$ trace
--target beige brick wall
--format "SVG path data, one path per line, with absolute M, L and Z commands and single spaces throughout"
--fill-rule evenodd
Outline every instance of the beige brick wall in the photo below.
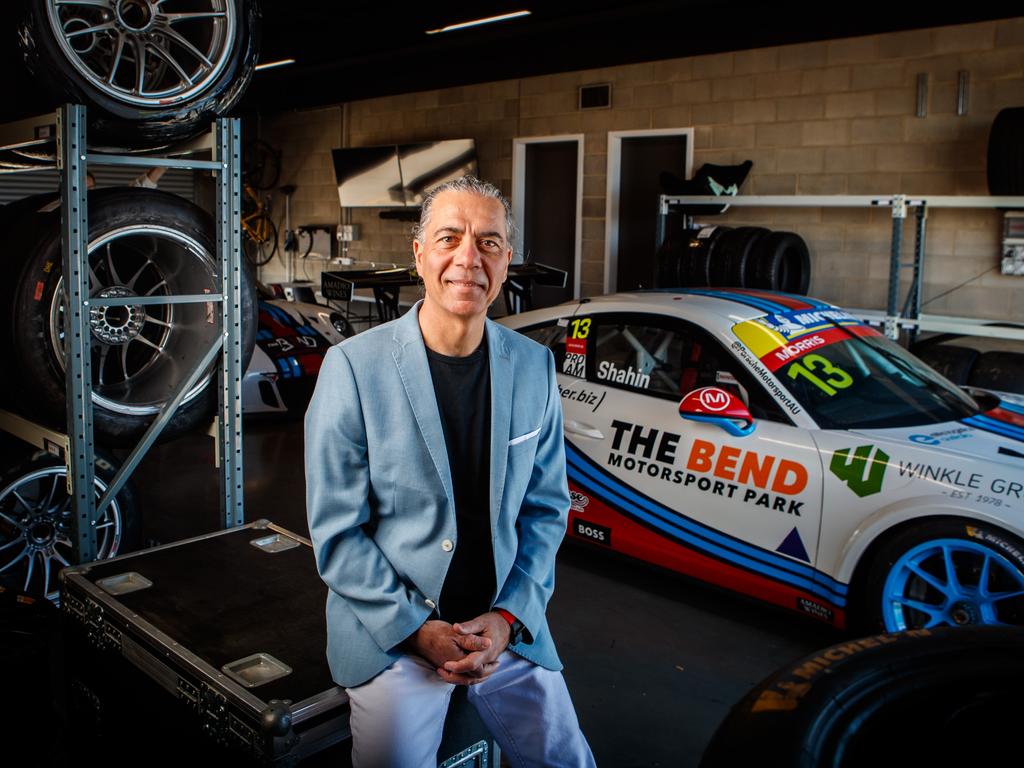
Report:
M 520 79 L 358 101 L 343 106 L 265 117 L 262 135 L 283 149 L 282 183 L 298 184 L 292 211 L 294 223 L 342 221 L 343 214 L 362 227 L 362 240 L 351 245 L 350 256 L 375 263 L 405 263 L 411 259 L 408 224 L 380 220 L 375 209 L 339 211 L 330 162 L 331 147 L 470 137 L 476 139 L 481 175 L 511 192 L 513 138 L 578 132 L 585 136 L 582 289 L 586 295 L 603 292 L 607 131 L 687 126 L 695 129 L 694 164 L 755 161 L 743 192 L 750 194 L 987 194 L 985 175 L 987 136 L 993 117 L 1003 107 L 1024 105 L 1024 18 L 701 56 Z M 733 209 L 718 220 L 728 224 L 760 224 L 799 232 L 812 250 L 812 294 L 849 306 L 882 308 L 887 294 L 891 221 L 887 210 L 817 209 Z M 986 210 L 934 210 L 930 212 L 925 278 L 925 311 L 1024 321 L 1019 280 L 997 275 L 1001 214 Z M 580 84 L 611 82 L 613 108 L 582 113 L 575 106 Z M 957 73 L 970 72 L 969 114 L 955 115 Z M 916 118 L 916 79 L 921 72 L 929 76 L 928 117 Z M 283 278 L 283 265 L 276 260 L 264 272 L 265 279 Z M 298 264 L 295 275 L 316 276 L 321 264 Z M 908 220 L 904 246 L 913 247 L 913 220 Z

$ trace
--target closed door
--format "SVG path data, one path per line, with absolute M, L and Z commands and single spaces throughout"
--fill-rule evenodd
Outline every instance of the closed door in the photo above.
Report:
M 525 144 L 525 168 L 522 225 L 524 262 L 552 266 L 567 272 L 565 288 L 535 285 L 533 289 L 533 307 L 538 308 L 552 306 L 573 298 L 576 275 L 578 176 L 579 143 L 575 140 Z

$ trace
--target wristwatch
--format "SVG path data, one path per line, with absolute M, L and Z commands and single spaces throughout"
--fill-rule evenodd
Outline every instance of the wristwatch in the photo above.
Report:
M 525 627 L 523 623 L 517 619 L 515 619 L 510 626 L 511 633 L 509 641 L 509 645 L 522 643 Z
M 510 628 L 510 633 L 509 644 L 516 644 L 522 642 L 525 625 L 509 612 L 501 607 L 494 610 L 501 615 L 509 624 Z

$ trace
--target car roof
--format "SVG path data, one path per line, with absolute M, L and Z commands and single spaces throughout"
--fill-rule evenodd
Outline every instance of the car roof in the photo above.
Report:
M 583 314 L 593 311 L 608 312 L 628 312 L 647 311 L 679 317 L 699 324 L 707 322 L 709 318 L 716 318 L 729 326 L 769 314 L 777 314 L 795 311 L 812 311 L 822 309 L 835 309 L 834 305 L 804 296 L 763 290 L 730 288 L 679 288 L 672 289 L 641 290 L 605 295 L 583 299 L 581 305 L 576 300 L 561 305 L 562 312 L 553 312 L 556 308 L 550 308 L 544 314 L 564 316 L 569 308 Z

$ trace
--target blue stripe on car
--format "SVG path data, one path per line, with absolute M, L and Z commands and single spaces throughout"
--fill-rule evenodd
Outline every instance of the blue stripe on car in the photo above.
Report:
M 967 425 L 1019 441 L 1024 442 L 1024 429 L 1008 423 L 998 421 L 982 415 L 978 415 L 961 420 Z
M 1024 415 L 1024 406 L 1022 406 L 1004 401 L 1000 401 L 1000 407 L 1006 410 L 1017 414 Z
M 565 443 L 569 477 L 578 484 L 603 499 L 610 499 L 625 514 L 643 521 L 668 537 L 682 542 L 691 548 L 761 575 L 817 595 L 842 608 L 846 601 L 847 586 L 808 566 L 744 543 L 699 524 L 661 505 L 618 481 L 591 463 L 570 444 Z

